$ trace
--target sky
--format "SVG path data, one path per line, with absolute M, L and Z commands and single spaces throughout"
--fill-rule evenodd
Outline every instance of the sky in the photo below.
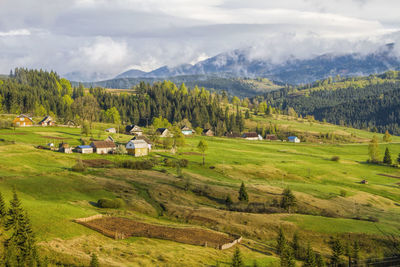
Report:
M 112 76 L 132 68 L 148 71 L 165 65 L 172 66 L 187 63 L 193 64 L 220 53 L 240 49 L 248 49 L 250 58 L 260 58 L 279 63 L 291 57 L 306 58 L 326 53 L 339 54 L 357 52 L 364 54 L 375 50 L 386 43 L 400 41 L 400 1 L 395 0 L 245 0 L 81 0 L 0 0 L 0 73 L 8 74 L 11 68 L 20 67 L 54 70 L 61 74 L 75 71 L 98 72 Z M 400 56 L 400 48 L 395 46 L 396 50 Z

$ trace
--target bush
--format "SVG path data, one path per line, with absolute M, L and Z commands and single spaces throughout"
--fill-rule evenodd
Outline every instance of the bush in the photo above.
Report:
M 86 167 L 83 163 L 81 159 L 78 159 L 76 164 L 72 167 L 72 171 L 77 172 L 82 172 L 86 171 Z
M 338 162 L 340 159 L 340 157 L 338 156 L 334 156 L 331 158 L 331 162 L 332 161 Z
M 99 199 L 97 203 L 98 207 L 103 208 L 120 208 L 124 206 L 125 204 L 125 203 L 121 198 L 117 198 L 113 200 L 104 198 L 105 199 Z
M 345 190 L 340 190 L 340 196 L 342 197 L 346 197 L 347 195 L 347 191 Z
M 127 151 L 124 145 L 119 145 L 116 149 L 115 153 L 120 155 L 127 154 Z
M 130 160 L 126 160 L 119 163 L 119 165 L 120 167 L 129 169 L 146 170 L 152 169 L 154 167 L 154 163 L 152 160 L 134 161 Z
M 179 161 L 179 165 L 182 167 L 187 167 L 189 163 L 190 162 L 186 159 L 180 159 Z

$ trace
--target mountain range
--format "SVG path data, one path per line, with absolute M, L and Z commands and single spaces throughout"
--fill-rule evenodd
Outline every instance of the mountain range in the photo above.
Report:
M 391 69 L 396 70 L 400 69 L 400 60 L 394 52 L 395 43 L 391 43 L 384 46 L 374 52 L 364 55 L 357 53 L 344 54 L 340 55 L 332 54 L 326 54 L 307 59 L 302 59 L 292 58 L 284 62 L 278 64 L 274 63 L 270 60 L 258 59 L 254 59 L 249 56 L 249 50 L 245 49 L 232 51 L 219 54 L 215 56 L 199 62 L 193 65 L 189 64 L 184 64 L 173 67 L 164 66 L 149 72 L 145 72 L 136 69 L 132 69 L 118 75 L 113 79 L 130 78 L 144 78 L 161 79 L 179 76 L 192 75 L 205 76 L 215 76 L 227 78 L 240 78 L 247 77 L 251 78 L 264 77 L 281 83 L 294 85 L 308 83 L 329 77 L 338 75 L 347 77 L 348 76 L 366 75 L 380 73 L 384 72 Z M 84 80 L 79 72 L 74 72 L 64 76 L 72 81 L 98 81 L 107 76 L 98 73 L 92 74 L 93 80 L 88 80 L 91 75 L 86 75 Z

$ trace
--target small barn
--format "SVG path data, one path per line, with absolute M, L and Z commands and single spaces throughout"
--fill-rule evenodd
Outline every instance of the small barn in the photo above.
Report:
M 142 135 L 143 136 L 136 136 L 131 139 L 132 140 L 143 140 L 148 144 L 149 152 L 152 148 L 153 142 L 148 138 L 146 136 Z
M 289 136 L 288 139 L 289 142 L 296 143 L 300 143 L 300 139 L 296 136 Z
M 23 127 L 32 126 L 33 124 L 33 120 L 29 116 L 22 114 L 18 116 L 13 120 L 13 125 L 17 127 Z
M 264 139 L 260 136 L 262 135 L 260 135 L 255 132 L 246 132 L 248 133 L 243 133 L 242 138 L 246 139 L 247 140 L 261 140 Z
M 60 143 L 59 145 L 59 149 L 58 151 L 62 153 L 72 153 L 72 149 L 69 145 L 68 143 Z
M 170 137 L 172 136 L 168 129 L 166 128 L 158 128 L 156 131 L 157 134 L 161 137 Z
M 115 128 L 109 128 L 105 130 L 106 132 L 111 133 L 116 133 L 117 132 Z
M 183 135 L 191 135 L 193 134 L 193 130 L 186 126 L 185 126 L 181 128 L 181 131 Z
M 232 138 L 239 138 L 241 137 L 240 133 L 234 132 L 227 132 L 226 134 L 225 132 L 225 137 Z
M 127 126 L 126 126 L 125 130 L 126 134 L 141 136 L 143 133 L 143 131 L 139 126 L 135 125 L 129 125 Z
M 203 129 L 202 135 L 207 136 L 214 136 L 214 132 L 210 129 Z
M 43 118 L 39 123 L 40 126 L 54 126 L 55 124 L 55 122 L 51 116 L 47 116 Z
M 88 145 L 79 145 L 81 146 L 77 146 L 76 149 L 78 153 L 86 154 L 90 154 L 93 153 L 93 147 Z
M 116 147 L 115 143 L 111 141 L 92 141 L 92 143 L 90 145 L 94 150 L 97 154 L 107 154 L 111 152 L 115 151 Z
M 267 134 L 265 139 L 271 141 L 277 141 L 278 139 L 278 137 L 274 134 Z
M 131 140 L 127 143 L 126 148 L 126 149 L 129 155 L 133 155 L 136 157 L 144 156 L 148 155 L 149 151 L 149 147 L 146 141 L 142 140 Z

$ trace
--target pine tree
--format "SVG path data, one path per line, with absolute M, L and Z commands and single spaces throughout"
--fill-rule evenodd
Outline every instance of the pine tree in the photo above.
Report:
M 316 258 L 315 254 L 310 245 L 311 244 L 308 244 L 306 254 L 305 260 L 303 266 L 304 267 L 315 267 L 317 266 L 316 262 Z
M 340 256 L 343 255 L 344 249 L 341 241 L 339 241 L 341 240 L 337 238 L 333 240 L 331 244 L 332 253 L 331 260 L 331 264 L 334 266 L 338 266 L 340 262 Z
M 23 210 L 21 206 L 21 203 L 19 199 L 15 190 L 14 188 L 13 193 L 13 198 L 10 202 L 10 207 L 8 211 L 8 217 L 6 222 L 5 225 L 6 230 L 15 229 L 13 230 L 17 229 L 20 219 L 21 221 L 21 216 L 23 216 Z
M 249 199 L 248 196 L 244 183 L 243 181 L 239 190 L 239 195 L 238 197 L 239 201 L 248 202 Z
M 317 267 L 323 267 L 327 266 L 325 264 L 325 262 L 322 256 L 320 255 L 322 254 L 317 253 L 316 256 L 316 263 Z
M 392 164 L 392 161 L 390 153 L 388 146 L 385 150 L 385 154 L 383 159 L 383 163 L 390 165 Z
M 300 259 L 300 248 L 301 250 L 300 246 L 298 233 L 297 230 L 294 234 L 293 239 L 291 244 L 293 249 L 294 254 L 297 259 Z
M 225 203 L 228 208 L 232 205 L 233 202 L 230 195 L 228 194 L 225 200 Z
M 91 258 L 90 267 L 98 267 L 100 266 L 99 263 L 97 256 L 95 253 L 92 253 Z
M 290 246 L 285 245 L 281 254 L 280 255 L 280 266 L 283 267 L 295 267 L 296 265 L 295 259 L 293 253 L 293 252 Z
M 233 255 L 232 260 L 231 267 L 243 267 L 245 266 L 243 261 L 242 258 L 241 253 L 239 249 L 240 248 L 236 248 L 236 249 Z
M 280 255 L 281 255 L 286 245 L 286 238 L 284 234 L 283 229 L 281 226 L 279 229 L 277 240 L 277 254 Z
M 297 202 L 296 198 L 292 192 L 289 188 L 287 188 L 283 191 L 282 196 L 283 194 L 281 201 L 281 207 L 286 210 L 290 213 L 291 207 L 295 207 Z
M 357 241 L 353 241 L 355 242 L 352 245 L 352 257 L 356 264 L 358 264 L 358 263 L 360 259 L 359 253 L 360 249 L 359 245 Z
M 4 219 L 7 214 L 6 205 L 3 197 L 0 191 L 0 225 L 2 224 Z

